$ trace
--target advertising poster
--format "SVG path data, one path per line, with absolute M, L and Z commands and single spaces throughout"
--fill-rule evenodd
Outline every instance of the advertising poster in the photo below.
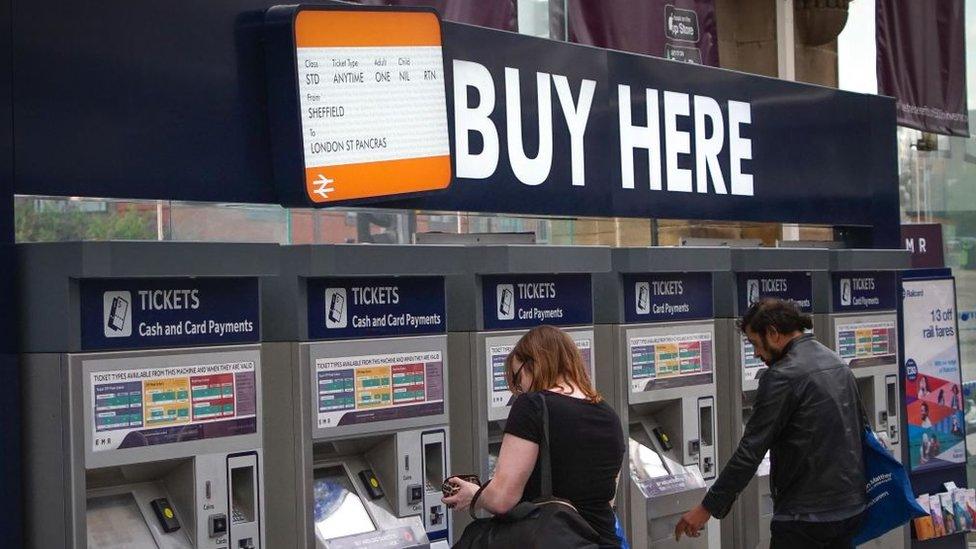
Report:
M 955 309 L 955 288 L 953 279 L 905 280 L 903 284 L 903 309 L 906 381 L 905 385 L 911 469 L 916 472 L 936 469 L 946 465 L 964 463 L 966 458 L 964 411 Z
M 441 414 L 444 410 L 444 383 L 442 354 L 438 351 L 316 359 L 315 364 L 315 379 L 318 409 L 317 424 L 319 429 L 348 425 Z
M 236 362 L 232 363 L 96 372 L 90 374 L 90 391 L 92 410 L 92 451 L 96 452 L 256 433 L 256 387 L 254 362 Z

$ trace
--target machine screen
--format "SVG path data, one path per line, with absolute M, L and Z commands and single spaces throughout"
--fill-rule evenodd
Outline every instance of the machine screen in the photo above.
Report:
M 631 359 L 631 391 L 636 392 L 709 383 L 713 382 L 713 339 L 711 331 L 676 335 L 645 336 L 629 338 L 629 344 Z
M 629 443 L 629 449 L 631 466 L 635 475 L 644 479 L 664 477 L 670 474 L 666 467 L 659 453 L 630 438 Z
M 492 408 L 504 408 L 510 406 L 515 397 L 509 390 L 505 374 L 505 360 L 514 347 L 515 343 L 501 343 L 511 340 L 511 336 L 494 339 L 490 337 L 487 341 L 487 348 L 489 401 Z M 592 382 L 594 378 L 592 351 L 592 340 L 581 333 L 569 333 L 579 349 L 584 366 L 589 374 Z
M 96 452 L 256 433 L 257 393 L 255 361 L 242 361 L 229 363 L 143 368 L 137 369 L 93 371 L 90 376 L 91 449 Z
M 334 466 L 316 469 L 313 489 L 315 530 L 318 538 L 325 540 L 376 531 L 376 527 L 368 513 L 362 500 L 355 490 L 343 467 Z
M 339 426 L 443 414 L 444 410 L 444 366 L 441 351 L 422 351 L 405 353 L 315 359 L 315 379 L 317 395 L 317 425 L 320 430 Z
M 629 456 L 632 481 L 638 486 L 645 497 L 650 498 L 705 487 L 705 483 L 697 465 L 685 467 L 632 438 L 629 441 Z
M 86 515 L 87 529 L 87 546 L 92 549 L 127 549 L 135 547 L 156 549 L 157 545 L 131 492 L 113 495 L 88 498 Z
M 893 365 L 897 363 L 897 334 L 895 321 L 860 321 L 841 324 L 839 321 L 835 329 L 836 350 L 843 360 L 852 367 L 861 367 L 885 365 Z

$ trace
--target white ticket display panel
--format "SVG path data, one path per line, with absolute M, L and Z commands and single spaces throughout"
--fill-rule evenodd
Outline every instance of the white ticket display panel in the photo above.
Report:
M 297 51 L 305 162 L 307 168 L 449 155 L 449 149 L 441 46 L 395 46 L 391 47 L 298 47 Z
M 487 364 L 486 368 L 489 408 L 488 412 L 489 420 L 501 420 L 506 418 L 514 396 L 509 389 L 505 373 L 505 360 L 523 334 L 503 335 L 485 338 Z M 594 380 L 593 357 L 593 345 L 594 337 L 592 330 L 566 330 L 576 344 L 591 380 Z
M 451 174 L 446 92 L 440 21 L 434 10 L 317 9 L 301 7 L 293 18 L 294 60 L 295 74 L 288 77 L 289 86 L 295 82 L 303 161 L 305 196 L 314 203 L 415 193 L 446 188 L 450 184 Z

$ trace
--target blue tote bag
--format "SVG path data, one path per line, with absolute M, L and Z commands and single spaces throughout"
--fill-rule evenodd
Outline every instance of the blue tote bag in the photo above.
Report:
M 865 428 L 863 435 L 863 457 L 867 482 L 867 508 L 859 531 L 853 540 L 856 546 L 880 536 L 893 529 L 900 527 L 912 519 L 928 515 L 927 511 L 922 509 L 915 499 L 906 470 L 879 441 L 870 428 Z

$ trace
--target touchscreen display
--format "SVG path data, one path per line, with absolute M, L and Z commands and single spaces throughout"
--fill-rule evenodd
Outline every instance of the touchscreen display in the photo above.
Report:
M 325 540 L 375 531 L 376 528 L 362 500 L 355 490 L 343 467 L 333 466 L 316 470 L 313 489 L 315 530 L 318 538 Z
M 135 500 L 131 493 L 88 498 L 86 515 L 87 529 L 87 546 L 92 549 L 126 549 L 135 547 L 151 549 L 155 549 L 157 545 Z

